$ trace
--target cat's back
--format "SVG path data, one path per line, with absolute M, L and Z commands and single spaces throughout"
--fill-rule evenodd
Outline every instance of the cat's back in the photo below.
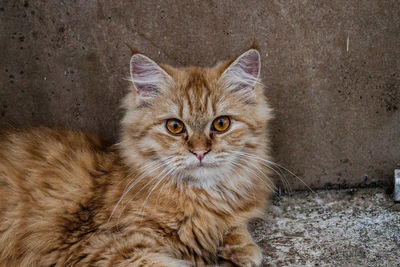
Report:
M 75 219 L 88 215 L 76 214 L 83 211 L 82 207 L 95 198 L 95 190 L 102 186 L 102 174 L 108 171 L 111 159 L 110 154 L 105 152 L 102 144 L 97 137 L 78 132 L 44 128 L 39 128 L 23 131 L 6 131 L 0 132 L 0 259 L 12 262 L 18 262 L 22 265 L 38 262 L 34 255 L 48 254 L 55 246 L 62 247 L 68 234 L 69 227 L 74 227 Z M 25 255 L 23 259 L 17 260 L 21 255 Z M 28 250 L 32 256 L 27 255 Z
M 43 127 L 26 130 L 4 131 L 0 133 L 0 188 L 12 188 L 16 190 L 27 190 L 32 193 L 51 182 L 55 189 L 57 184 L 66 182 L 73 184 L 78 181 L 83 186 L 84 179 L 76 177 L 77 172 L 84 171 L 91 171 L 94 165 L 99 162 L 99 157 L 103 154 L 104 148 L 101 142 L 97 137 L 79 132 L 75 132 L 57 129 L 44 128 Z

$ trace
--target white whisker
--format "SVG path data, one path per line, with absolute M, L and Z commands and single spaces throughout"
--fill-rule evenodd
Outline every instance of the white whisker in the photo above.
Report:
M 278 167 L 283 169 L 289 173 L 301 182 L 312 192 L 316 194 L 316 192 L 309 187 L 304 181 L 291 171 L 277 163 L 271 161 L 260 157 L 243 152 L 240 153 L 242 153 L 249 158 L 254 159 L 265 162 L 266 163 L 271 164 Z
M 150 162 L 146 164 L 144 165 L 146 166 L 141 167 L 141 174 L 138 178 L 133 178 L 127 185 L 124 190 L 120 198 L 117 203 L 114 207 L 112 211 L 108 220 L 108 222 L 110 221 L 117 208 L 125 197 L 135 185 L 145 178 L 145 176 L 163 167 L 162 162 Z M 172 156 L 168 157 L 167 157 L 165 161 L 167 162 L 173 157 Z M 157 167 L 155 168 L 150 170 L 148 169 L 152 167 Z M 122 209 L 121 214 L 122 212 L 125 209 Z
M 147 201 L 152 193 L 163 180 L 169 175 L 173 172 L 173 169 L 170 169 L 163 177 L 159 179 L 160 178 L 156 178 L 160 180 L 153 186 L 153 187 L 148 194 L 144 201 L 142 205 L 141 213 L 139 214 L 143 214 L 145 206 L 146 206 Z
M 235 165 L 243 168 L 249 171 L 256 177 L 260 180 L 265 183 L 265 184 L 269 190 L 273 191 L 277 190 L 273 187 L 270 186 L 273 186 L 272 183 L 270 184 L 256 173 L 253 169 L 249 168 L 249 167 L 237 162 L 233 163 L 234 162 L 230 162 Z
M 129 204 L 135 197 L 137 195 L 145 188 L 149 185 L 155 180 L 160 179 L 158 178 L 165 174 L 164 173 L 169 171 L 168 168 L 166 168 L 162 170 L 156 177 L 150 178 L 150 180 L 136 192 L 135 193 L 130 199 L 123 207 L 118 218 L 122 215 L 122 213 Z M 176 161 L 176 159 L 172 159 L 167 161 L 161 162 L 161 166 L 157 167 L 158 170 L 160 167 L 168 167 L 166 166 Z M 141 178 L 144 179 L 145 177 Z

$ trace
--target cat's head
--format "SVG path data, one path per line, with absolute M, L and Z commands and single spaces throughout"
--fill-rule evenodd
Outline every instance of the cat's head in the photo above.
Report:
M 205 187 L 219 183 L 226 177 L 234 175 L 239 169 L 247 164 L 245 155 L 262 155 L 267 150 L 267 123 L 271 116 L 271 112 L 266 102 L 259 78 L 261 62 L 259 52 L 252 48 L 232 61 L 220 63 L 211 68 L 190 67 L 184 68 L 175 68 L 165 65 L 160 65 L 142 54 L 133 54 L 130 63 L 131 80 L 133 84 L 131 92 L 127 96 L 124 103 L 126 111 L 122 124 L 123 128 L 121 148 L 126 164 L 134 168 L 139 168 L 143 172 L 160 171 L 158 179 L 175 179 L 188 182 L 198 186 Z

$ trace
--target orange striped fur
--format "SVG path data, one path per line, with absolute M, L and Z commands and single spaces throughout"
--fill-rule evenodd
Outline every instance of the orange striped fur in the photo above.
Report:
M 262 214 L 272 185 L 268 178 L 269 172 L 262 162 L 248 159 L 245 155 L 268 159 L 269 147 L 267 130 L 271 112 L 263 93 L 263 87 L 258 82 L 250 88 L 245 84 L 246 95 L 239 92 L 228 71 L 238 60 L 221 63 L 211 68 L 188 67 L 176 68 L 165 65 L 155 66 L 143 56 L 142 60 L 154 67 L 153 79 L 167 79 L 156 88 L 135 82 L 135 75 L 147 75 L 132 69 L 134 84 L 124 101 L 125 116 L 122 122 L 121 140 L 115 147 L 105 147 L 97 137 L 78 132 L 41 128 L 23 131 L 2 131 L 0 138 L 0 266 L 190 266 L 223 265 L 256 266 L 261 263 L 261 254 L 246 228 L 250 219 Z M 231 127 L 224 133 L 211 132 L 212 120 L 221 115 L 230 116 Z M 172 118 L 178 119 L 185 124 L 186 133 L 179 135 L 169 134 L 165 126 L 165 121 Z M 208 151 L 200 162 L 192 152 L 200 148 Z M 256 51 L 250 50 L 254 59 Z

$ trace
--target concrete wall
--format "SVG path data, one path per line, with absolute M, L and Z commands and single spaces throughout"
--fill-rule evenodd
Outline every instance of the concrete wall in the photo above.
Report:
M 156 1 L 91 0 L 87 1 L 21 1 L 1 0 L 0 8 L 0 124 L 4 126 L 58 125 L 97 133 L 110 140 L 115 140 L 120 116 L 119 101 L 126 91 L 130 52 L 125 44 L 129 44 L 158 61 L 175 65 L 211 65 L 221 59 L 228 59 L 246 50 L 255 38 L 262 54 L 262 76 L 267 87 L 266 92 L 276 112 L 276 119 L 273 124 L 272 135 L 276 160 L 298 175 L 313 188 L 333 185 L 350 186 L 390 183 L 393 169 L 400 163 L 400 8 L 398 0 L 354 1 Z M 286 174 L 292 189 L 305 188 L 297 179 Z

